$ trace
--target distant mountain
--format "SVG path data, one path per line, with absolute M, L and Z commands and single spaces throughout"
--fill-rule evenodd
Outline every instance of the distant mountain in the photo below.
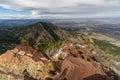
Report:
M 22 45 L 23 44 L 25 44 L 33 46 L 34 48 L 41 49 L 46 52 L 47 49 L 47 53 L 49 53 L 53 50 L 58 48 L 61 43 L 62 45 L 62 41 L 64 41 L 71 37 L 71 35 L 69 34 L 70 33 L 60 28 L 55 25 L 48 22 L 39 22 L 25 27 L 18 28 L 17 30 L 15 29 L 16 34 L 20 37 Z M 49 52 L 47 48 L 51 49 L 49 50 Z
M 58 48 L 61 43 L 62 45 L 62 41 L 64 41 L 71 37 L 71 35 L 69 34 L 70 33 L 62 29 L 51 23 L 47 22 L 38 22 L 27 26 L 20 27 L 6 28 L 1 28 L 2 31 L 0 32 L 1 34 L 1 39 L 0 41 L 2 41 L 2 40 L 6 42 L 8 42 L 12 39 L 13 41 L 14 42 L 10 42 L 12 44 L 17 41 L 19 40 L 19 44 L 28 45 L 29 45 L 37 49 L 43 48 L 41 49 L 44 51 L 46 51 L 48 47 L 51 48 L 52 48 L 51 51 Z M 14 38 L 16 37 L 19 39 Z M 7 39 L 8 41 L 5 40 Z M 3 34 L 5 35 L 2 35 Z M 5 49 L 6 51 L 6 48 Z
M 36 20 L 38 19 L 34 20 L 35 19 L 29 19 L 25 20 L 27 19 L 23 20 L 11 20 L 7 19 L 9 20 L 0 20 L 0 27 L 4 28 L 7 27 L 21 27 L 29 25 L 37 22 L 41 20 Z
M 47 43 L 45 42 L 57 41 L 61 39 L 61 40 L 66 38 L 70 36 L 69 33 L 54 25 L 50 23 L 43 22 L 39 22 L 25 27 L 22 27 L 17 30 L 17 34 L 22 38 L 27 39 L 27 40 L 32 39 L 38 42 Z

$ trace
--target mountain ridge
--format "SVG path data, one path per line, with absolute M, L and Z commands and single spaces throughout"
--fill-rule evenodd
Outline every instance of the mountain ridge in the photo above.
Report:
M 48 44 L 53 45 L 57 45 L 63 40 L 65 40 L 71 36 L 72 35 L 68 34 L 70 33 L 60 28 L 55 25 L 48 22 L 38 22 L 27 26 L 11 28 L 7 28 L 2 30 L 4 33 L 7 29 L 8 32 L 13 32 L 8 35 L 10 35 L 14 34 L 15 35 L 18 37 L 18 40 L 13 38 L 13 40 L 17 41 L 19 43 L 16 43 L 16 45 L 18 44 L 29 45 L 35 48 L 38 48 L 36 49 L 43 47 L 41 46 L 45 46 L 44 51 L 45 50 L 46 50 L 47 47 L 46 46 Z M 10 36 L 5 36 L 5 39 L 8 39 L 6 38 Z M 11 43 L 13 44 L 12 41 Z M 6 32 L 5 34 L 7 34 Z M 2 40 L 4 40 L 3 38 Z M 8 49 L 10 49 L 9 47 Z M 2 34 L 1 35 L 2 37 Z
M 103 80 L 117 80 L 114 72 L 108 67 L 103 66 L 103 65 L 95 60 L 89 55 L 93 55 L 92 54 L 91 52 L 87 53 L 85 53 L 87 50 L 90 51 L 89 49 L 90 48 L 86 46 L 82 47 L 75 45 L 77 44 L 69 43 L 68 43 L 61 46 L 62 50 L 61 49 L 61 54 L 56 57 L 54 54 L 51 58 L 52 59 L 49 59 L 43 55 L 41 55 L 45 53 L 42 53 L 42 52 L 32 48 L 33 47 L 27 46 L 22 46 L 20 45 L 16 47 L 12 50 L 10 50 L 6 52 L 0 56 L 0 79 L 9 80 L 7 79 L 16 80 L 41 80 L 39 79 L 46 80 L 69 80 L 73 79 L 78 80 L 98 80 L 96 79 Z M 89 64 L 89 68 L 88 66 Z M 76 73 L 77 71 L 77 75 Z
M 15 32 L 15 35 L 19 36 L 20 42 L 15 48 L 4 53 L 0 56 L 0 65 L 1 63 L 0 70 L 0 75 L 4 77 L 7 80 L 9 75 L 10 79 L 14 80 L 15 76 L 19 76 L 20 74 L 20 80 L 37 80 L 41 79 L 46 80 L 62 80 L 66 79 L 71 80 L 71 79 L 82 80 L 98 80 L 96 79 L 105 80 L 117 80 L 117 75 L 112 69 L 110 63 L 112 63 L 112 60 L 114 60 L 112 55 L 108 55 L 98 48 L 94 42 L 94 40 L 87 35 L 83 33 L 72 33 L 72 34 L 60 28 L 55 25 L 48 22 L 40 22 L 24 27 L 7 29 Z M 75 74 L 76 72 L 79 73 L 79 74 Z M 89 71 L 89 66 L 91 68 Z M 106 61 L 109 60 L 108 62 Z

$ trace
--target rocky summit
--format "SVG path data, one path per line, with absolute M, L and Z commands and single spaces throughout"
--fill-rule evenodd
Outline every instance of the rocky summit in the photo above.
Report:
M 13 50 L 9 50 L 0 56 L 0 79 L 3 80 L 117 80 L 115 74 L 109 67 L 105 66 L 96 60 L 95 59 L 92 55 L 93 54 L 92 52 L 90 53 L 91 48 L 90 47 L 71 43 L 66 43 L 62 45 L 58 51 L 57 51 L 51 56 L 46 55 L 45 53 L 39 50 L 33 48 L 29 46 L 24 46 L 20 45 L 15 47 Z
M 51 71 L 53 67 L 52 64 L 46 55 L 45 55 L 40 51 L 34 49 L 28 46 L 18 46 L 12 50 L 9 50 L 0 56 L 0 78 L 3 80 L 25 80 L 23 79 L 31 80 L 44 78 L 50 76 L 49 73 L 50 69 Z

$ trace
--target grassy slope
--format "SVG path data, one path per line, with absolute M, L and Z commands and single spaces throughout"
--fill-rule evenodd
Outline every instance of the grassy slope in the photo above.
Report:
M 114 45 L 109 43 L 108 41 L 103 40 L 93 39 L 95 43 L 98 47 L 106 52 L 111 54 L 114 55 L 120 55 L 120 47 Z

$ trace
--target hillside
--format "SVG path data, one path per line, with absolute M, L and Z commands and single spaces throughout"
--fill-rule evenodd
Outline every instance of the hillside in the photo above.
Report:
M 7 50 L 7 49 L 11 49 L 15 47 L 17 43 L 18 45 L 19 42 L 19 38 L 13 33 L 7 30 L 1 29 L 0 30 L 0 54 L 1 54 Z
M 17 35 L 19 36 L 21 40 L 21 44 L 25 45 L 29 45 L 37 49 L 42 49 L 43 51 L 49 53 L 47 52 L 52 53 L 48 51 L 48 47 L 50 49 L 51 47 L 51 52 L 53 49 L 53 52 L 55 48 L 56 50 L 62 42 L 63 41 L 67 40 L 70 36 L 71 37 L 72 36 L 68 33 L 70 32 L 65 31 L 62 29 L 58 27 L 53 24 L 46 22 L 39 22 L 28 26 L 19 28 L 16 30 L 15 30 Z
M 16 46 L 11 47 L 11 45 L 3 46 L 5 45 L 3 44 L 7 44 L 5 42 L 7 42 L 8 45 L 8 42 L 10 42 L 10 44 L 16 44 L 29 45 L 37 49 L 41 49 L 45 52 L 50 53 L 57 49 L 62 43 L 64 41 L 71 37 L 71 35 L 69 34 L 70 33 L 60 28 L 55 25 L 48 22 L 38 22 L 31 25 L 22 27 L 4 28 L 1 28 L 0 41 L 4 43 L 1 43 L 1 52 L 3 52 L 7 50 L 8 49 L 10 49 Z M 10 46 L 10 48 L 7 47 Z M 3 49 L 4 47 L 4 51 Z M 49 47 L 49 51 L 48 49 Z M 51 52 L 50 50 L 51 48 Z M 3 34 L 5 35 L 2 35 Z
M 63 30 L 52 24 L 51 23 L 39 22 L 40 23 L 36 23 L 25 27 L 19 28 L 19 30 L 17 30 L 17 34 L 21 37 L 28 40 L 31 38 L 32 39 L 39 42 L 39 41 L 44 43 L 53 41 L 57 41 L 61 39 L 61 40 L 67 38 L 69 34 Z
M 91 33 L 88 33 L 90 37 L 96 39 L 106 41 L 110 42 L 109 43 L 114 45 L 120 47 L 120 41 L 116 39 L 102 34 L 93 32 L 89 32 Z

